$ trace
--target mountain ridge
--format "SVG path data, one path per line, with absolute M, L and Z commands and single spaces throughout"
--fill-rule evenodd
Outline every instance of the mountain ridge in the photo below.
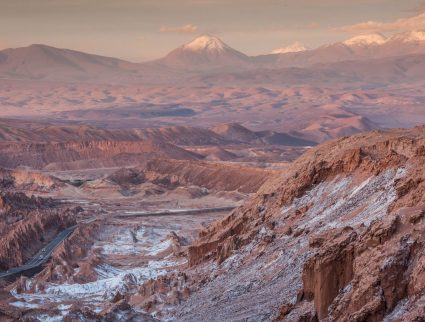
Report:
M 388 38 L 378 34 L 356 36 L 345 41 L 321 46 L 315 49 L 303 50 L 306 48 L 299 44 L 291 49 L 287 48 L 278 53 L 256 56 L 249 56 L 231 47 L 217 37 L 207 35 L 203 35 L 177 48 L 164 57 L 149 62 L 135 63 L 115 58 L 90 54 L 68 49 L 64 49 L 38 44 L 31 45 L 26 47 L 7 49 L 0 51 L 0 78 L 8 79 L 47 81 L 125 83 L 156 84 L 188 82 L 195 75 L 206 75 L 264 69 L 267 74 L 267 69 L 302 68 L 308 70 L 319 64 L 327 64 L 340 63 L 346 61 L 357 61 L 362 62 L 370 60 L 401 56 L 406 57 L 410 55 L 425 55 L 425 31 L 413 31 L 396 34 Z

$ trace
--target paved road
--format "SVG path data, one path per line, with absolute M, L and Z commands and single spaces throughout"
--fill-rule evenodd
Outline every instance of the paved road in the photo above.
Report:
M 23 265 L 19 267 L 9 269 L 9 270 L 4 272 L 0 272 L 0 278 L 5 278 L 25 272 L 38 267 L 45 263 L 50 257 L 52 253 L 62 241 L 70 235 L 74 231 L 77 226 L 75 225 L 64 230 L 60 233 L 47 245 L 43 248 L 33 257 L 29 260 Z
M 144 217 L 161 216 L 166 216 L 185 215 L 189 215 L 215 212 L 230 211 L 236 208 L 236 206 L 228 206 L 226 207 L 207 208 L 191 209 L 178 209 L 164 210 L 149 212 L 142 212 L 144 211 L 136 212 L 129 212 L 117 215 L 113 217 L 120 218 Z

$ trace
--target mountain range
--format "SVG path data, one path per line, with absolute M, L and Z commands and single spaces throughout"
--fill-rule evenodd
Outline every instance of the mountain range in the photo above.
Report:
M 313 64 L 338 62 L 350 60 L 363 60 L 410 55 L 425 54 L 425 31 L 412 31 L 400 33 L 388 38 L 380 34 L 374 34 L 360 35 L 341 42 L 325 45 L 315 49 L 290 52 L 284 54 L 263 56 L 261 60 L 265 65 L 270 64 L 281 68 L 284 67 L 296 66 L 300 67 Z M 258 58 L 253 59 L 258 61 Z
M 256 56 L 249 56 L 232 48 L 215 36 L 203 35 L 177 48 L 164 57 L 150 62 L 134 63 L 118 59 L 37 44 L 31 46 L 0 51 L 0 79 L 36 80 L 74 82 L 119 83 L 154 84 L 173 83 L 183 80 L 197 82 L 201 81 L 207 83 L 213 81 L 219 83 L 230 79 L 237 73 L 251 73 L 260 79 L 273 77 L 272 82 L 285 80 L 292 81 L 303 80 L 311 75 L 319 81 L 331 71 L 336 81 L 352 82 L 360 79 L 351 76 L 353 61 L 359 62 L 360 72 L 365 68 L 368 76 L 376 75 L 376 68 L 379 68 L 381 78 L 400 82 L 400 77 L 408 79 L 411 73 L 417 73 L 418 67 L 422 68 L 425 62 L 425 31 L 414 31 L 397 34 L 388 38 L 380 34 L 362 35 L 351 38 L 345 41 L 327 45 L 314 49 L 306 49 L 300 42 L 287 47 L 278 49 L 271 54 Z M 350 60 L 350 64 L 342 64 Z M 204 76 L 209 76 L 206 81 Z

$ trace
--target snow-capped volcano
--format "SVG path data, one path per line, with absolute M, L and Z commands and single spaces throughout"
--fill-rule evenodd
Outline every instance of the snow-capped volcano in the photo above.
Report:
M 227 45 L 220 39 L 216 37 L 208 35 L 203 35 L 201 36 L 196 38 L 192 41 L 182 46 L 182 48 L 186 50 L 197 51 L 223 51 L 227 49 L 232 49 Z
M 290 45 L 286 47 L 279 48 L 272 51 L 272 54 L 281 54 L 297 52 L 301 52 L 307 50 L 307 48 L 301 43 L 297 41 Z
M 343 42 L 343 44 L 344 44 L 348 46 L 364 46 L 377 45 L 381 45 L 385 43 L 388 39 L 384 36 L 378 33 L 374 33 L 376 34 L 366 34 L 353 37 Z
M 232 48 L 217 37 L 209 35 L 203 35 L 194 39 L 190 42 L 179 47 L 171 52 L 165 57 L 159 60 L 158 62 L 166 65 L 169 67 L 190 70 L 226 68 L 238 68 L 248 66 L 250 63 L 250 58 L 244 54 Z

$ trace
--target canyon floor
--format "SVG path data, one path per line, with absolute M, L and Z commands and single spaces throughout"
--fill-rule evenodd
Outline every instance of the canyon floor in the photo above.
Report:
M 212 162 L 189 165 L 189 171 L 196 172 L 193 166 L 201 167 L 195 178 L 188 178 L 186 183 L 170 182 L 167 172 L 153 172 L 143 175 L 140 169 L 114 167 L 110 168 L 48 171 L 22 169 L 18 170 L 2 170 L 2 211 L 4 231 L 9 230 L 2 238 L 3 250 L 0 256 L 4 272 L 29 262 L 34 254 L 68 226 L 76 224 L 76 230 L 53 251 L 50 260 L 36 271 L 32 270 L 3 279 L 2 284 L 0 311 L 2 320 L 59 321 L 65 319 L 90 320 L 90 313 L 99 320 L 153 320 L 156 313 L 147 315 L 144 308 L 136 303 L 139 285 L 164 274 L 181 270 L 188 265 L 186 254 L 188 246 L 198 237 L 198 233 L 212 222 L 223 217 L 232 209 L 240 205 L 273 172 L 257 168 L 229 165 L 229 172 L 246 172 L 232 184 L 241 187 L 243 191 L 222 187 L 215 177 L 225 170 L 226 166 Z M 43 218 L 53 211 L 51 222 L 38 224 L 32 209 Z M 122 300 L 135 295 L 129 312 L 127 306 L 122 310 Z M 156 165 L 175 163 L 180 167 L 179 161 L 153 160 Z M 32 251 L 25 245 L 35 240 L 39 243 Z M 218 168 L 208 174 L 210 166 Z M 36 196 L 36 199 L 27 198 L 26 195 Z M 66 219 L 59 218 L 64 211 Z
M 376 131 L 334 140 L 309 149 L 292 163 L 269 167 L 261 163 L 194 160 L 152 159 L 138 166 L 78 169 L 8 169 L 1 170 L 1 233 L 0 264 L 4 273 L 33 261 L 62 232 L 71 226 L 73 230 L 55 249 L 48 260 L 35 270 L 31 268 L 22 275 L 1 279 L 0 316 L 3 321 L 420 321 L 424 317 L 423 236 L 425 207 L 423 166 L 425 127 L 415 129 Z M 49 155 L 57 165 L 69 159 L 69 155 Z M 87 156 L 86 150 L 78 148 L 71 154 L 74 159 Z M 113 144 L 107 144 L 109 153 L 117 153 Z

